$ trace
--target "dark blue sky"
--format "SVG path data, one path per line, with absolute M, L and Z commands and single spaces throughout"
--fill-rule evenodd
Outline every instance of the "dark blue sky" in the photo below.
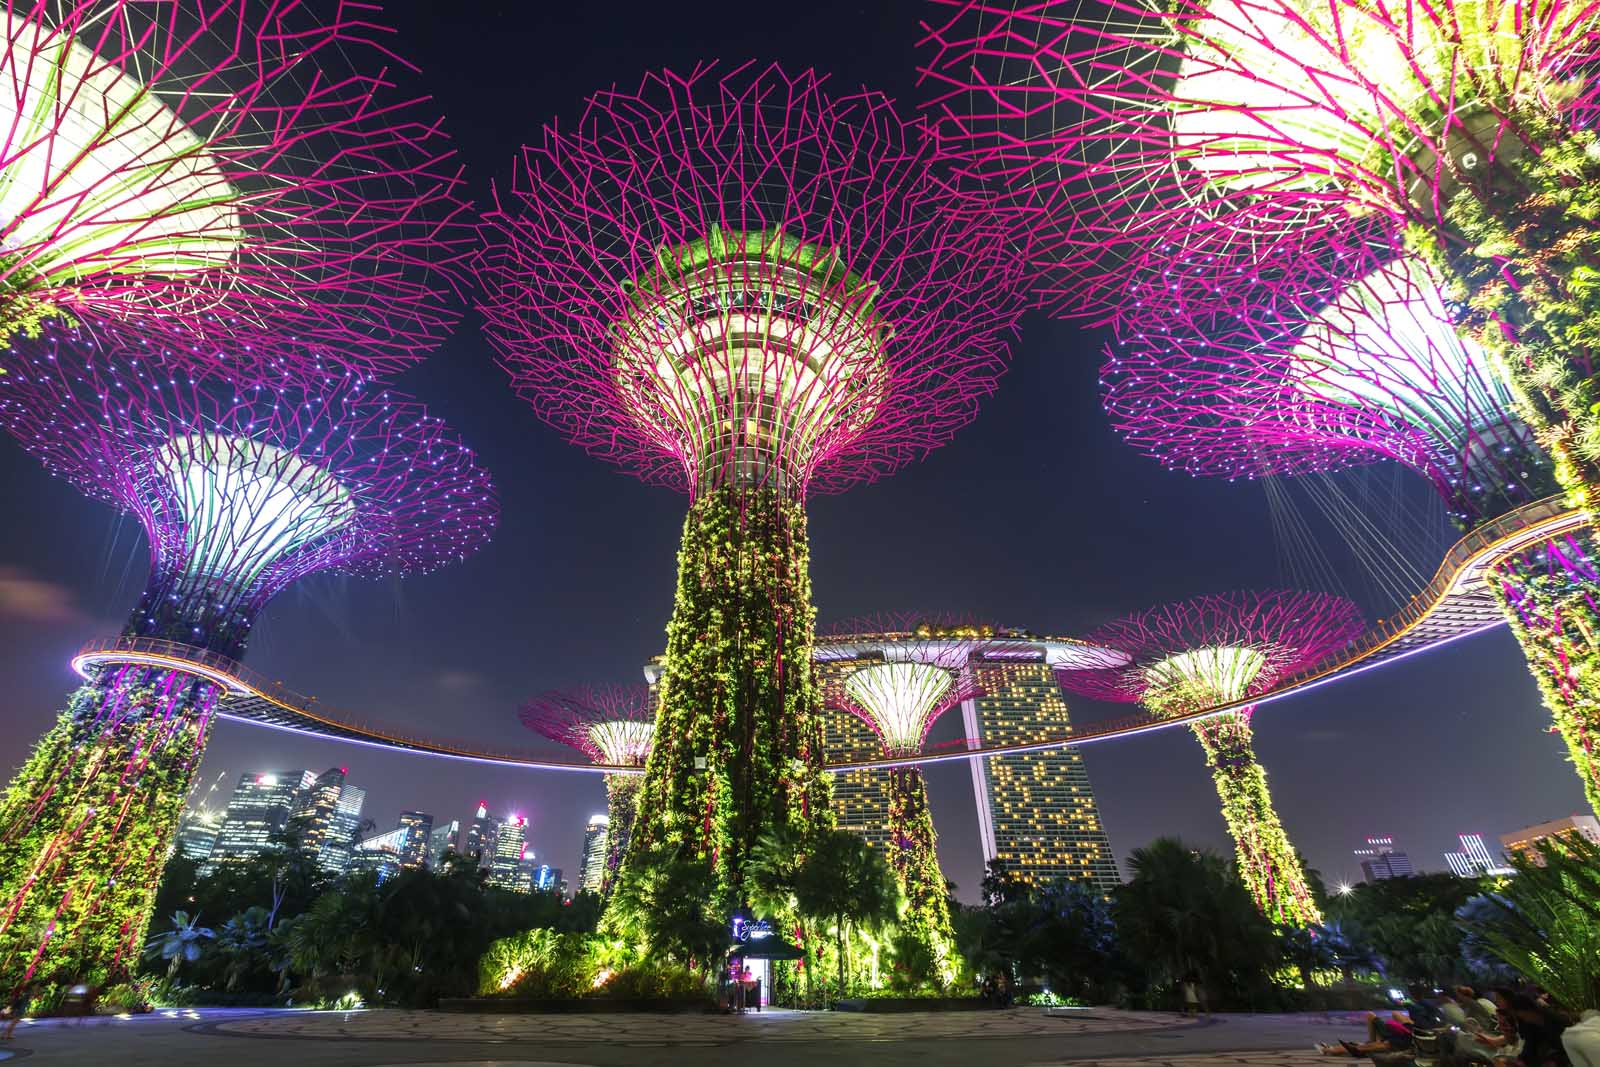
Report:
M 638 679 L 638 665 L 663 648 L 684 500 L 590 459 L 540 424 L 510 392 L 471 316 L 453 338 L 400 383 L 460 430 L 498 480 L 505 514 L 494 544 L 465 564 L 402 583 L 312 578 L 274 601 L 252 644 L 249 663 L 305 692 L 406 730 L 536 746 L 515 720 L 518 701 L 538 689 Z M 947 609 L 1041 632 L 1071 633 L 1157 601 L 1282 581 L 1263 490 L 1172 475 L 1121 445 L 1105 424 L 1095 389 L 1102 335 L 1030 316 L 1000 390 L 952 444 L 883 482 L 810 503 L 814 590 L 822 620 L 907 608 Z M 1329 879 L 1359 876 L 1351 852 L 1365 834 L 1392 834 L 1421 866 L 1439 867 L 1457 832 L 1498 833 L 1584 809 L 1582 795 L 1510 636 L 1502 630 L 1262 709 L 1257 738 L 1289 834 Z M 394 5 L 401 51 L 415 59 L 458 141 L 479 200 L 545 120 L 574 120 L 588 91 L 636 82 L 646 67 L 756 58 L 828 71 L 840 87 L 867 83 L 913 107 L 917 0 L 796 5 L 612 3 Z M 82 639 L 118 630 L 145 579 L 143 536 L 0 441 L 0 466 L 12 515 L 0 532 L 0 770 L 19 763 L 75 681 L 65 663 Z M 388 829 L 404 807 L 462 819 L 479 799 L 530 815 L 529 845 L 556 865 L 575 870 L 584 819 L 605 805 L 597 776 L 506 771 L 350 747 L 226 723 L 216 730 L 201 773 L 341 765 L 368 791 L 367 813 Z M 1186 730 L 1088 747 L 1086 757 L 1118 858 L 1161 833 L 1224 849 L 1227 837 L 1198 747 Z M 929 770 L 945 872 L 970 896 L 981 874 L 970 782 L 964 765 Z M 1076 701 L 1082 721 L 1125 710 Z M 1414 478 L 1404 488 L 1421 502 L 1428 489 Z M 959 727 L 955 716 L 936 729 L 935 742 Z M 1363 585 L 1351 564 L 1343 592 Z

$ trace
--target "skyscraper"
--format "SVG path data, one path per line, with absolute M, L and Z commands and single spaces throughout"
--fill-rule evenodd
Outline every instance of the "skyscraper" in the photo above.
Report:
M 221 829 L 226 812 L 207 808 L 186 810 L 180 823 L 175 840 L 175 851 L 185 858 L 202 864 L 208 860 Z
M 527 892 L 531 887 L 531 875 L 524 866 L 525 849 L 526 818 L 519 815 L 513 815 L 499 825 L 497 838 L 489 873 L 489 884 L 516 891 Z
M 531 888 L 540 892 L 553 891 L 559 891 L 564 883 L 562 868 L 554 868 L 547 864 L 541 864 L 532 872 L 531 881 Z
M 346 780 L 348 767 L 335 767 L 323 772 L 305 791 L 292 817 L 301 833 L 301 847 L 316 857 L 317 867 L 331 874 L 341 874 L 347 865 L 360 825 L 365 793 L 363 789 L 349 785 Z
M 1366 848 L 1355 850 L 1355 855 L 1359 858 L 1364 877 L 1368 882 L 1398 877 L 1408 877 L 1415 873 L 1414 868 L 1406 853 L 1395 850 L 1392 836 L 1366 837 Z
M 243 774 L 229 801 L 222 825 L 203 869 L 210 872 L 218 865 L 248 860 L 266 848 L 272 836 L 284 831 L 303 794 L 317 779 L 311 771 L 252 772 Z
M 352 847 L 347 867 L 350 872 L 375 872 L 380 884 L 394 876 L 404 867 L 408 847 L 413 835 L 410 829 L 403 825 L 393 830 L 363 839 Z
M 590 815 L 585 831 L 581 856 L 579 890 L 585 892 L 600 893 L 605 882 L 609 818 L 605 813 Z
M 427 866 L 429 855 L 429 838 L 432 830 L 433 816 L 429 813 L 413 811 L 401 812 L 399 819 L 399 828 L 406 831 L 406 837 L 399 865 L 405 869 L 419 869 Z
M 1010 874 L 1031 885 L 1042 886 L 1066 879 L 1108 894 L 1121 881 L 1082 757 L 1075 748 L 1044 752 L 971 759 L 984 858 L 1002 860 Z M 1068 707 L 1043 650 L 1034 658 L 1002 661 L 986 660 L 976 665 L 982 695 L 961 704 L 967 737 L 986 747 L 1044 740 L 1070 732 Z
M 428 862 L 430 867 L 437 871 L 442 869 L 447 854 L 461 852 L 462 828 L 460 820 L 451 820 L 449 823 L 433 829 L 428 836 Z
M 467 828 L 466 839 L 461 849 L 464 855 L 477 861 L 480 868 L 486 870 L 490 868 L 496 852 L 500 821 L 489 814 L 485 801 L 480 801 L 473 819 Z

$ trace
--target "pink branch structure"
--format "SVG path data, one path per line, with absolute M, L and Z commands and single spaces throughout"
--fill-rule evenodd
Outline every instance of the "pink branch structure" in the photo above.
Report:
M 1363 623 L 1358 609 L 1346 600 L 1324 594 L 1276 591 L 1210 596 L 1155 608 L 1106 624 L 1087 636 L 1096 645 L 1120 650 L 1131 658 L 1125 667 L 1060 671 L 1062 687 L 1095 699 L 1138 703 L 1157 716 L 1166 717 L 1234 704 L 1269 690 L 1278 679 L 1316 664 L 1337 653 L 1360 633 Z M 1265 914 L 1279 924 L 1310 925 L 1322 921 L 1300 863 L 1273 808 L 1264 773 L 1253 753 L 1250 707 L 1202 719 L 1193 728 L 1204 749 L 1237 850 L 1241 877 Z
M 596 686 L 573 692 L 549 691 L 536 695 L 521 708 L 520 717 L 525 726 L 549 738 L 579 750 L 596 763 L 643 768 L 653 742 L 656 697 L 646 685 L 629 686 Z M 608 819 L 606 843 L 606 869 L 601 892 L 609 892 L 629 843 L 636 818 L 641 776 L 628 774 L 606 774 Z
M 112 322 L 145 329 L 192 363 L 251 370 L 284 337 L 321 363 L 363 374 L 394 372 L 422 357 L 455 323 L 447 298 L 460 276 L 460 261 L 474 242 L 449 144 L 423 99 L 406 96 L 392 77 L 406 66 L 391 53 L 373 3 L 335 0 L 317 17 L 300 0 L 20 0 L 1 14 L 0 71 L 0 341 L 38 333 L 41 321 Z
M 570 692 L 552 690 L 538 694 L 522 706 L 519 716 L 524 726 L 550 739 L 577 749 L 596 763 L 616 766 L 643 767 L 648 756 L 654 727 L 655 701 L 647 685 L 631 686 L 598 686 Z
M 539 142 L 524 149 L 510 186 L 497 192 L 480 264 L 488 334 L 515 386 L 545 421 L 591 453 L 691 496 L 660 694 L 656 740 L 648 763 L 630 855 L 663 849 L 711 863 L 721 913 L 748 904 L 742 883 L 746 859 L 757 835 L 785 826 L 801 831 L 827 812 L 819 697 L 811 673 L 813 626 L 804 504 L 807 494 L 876 479 L 947 441 L 994 387 L 1021 304 L 1016 221 L 949 180 L 943 146 L 924 122 L 903 120 L 884 96 L 864 89 L 833 94 L 816 73 L 746 65 L 724 73 L 707 64 L 685 74 L 653 72 L 636 89 L 598 92 L 574 125 L 547 125 Z
M 141 522 L 151 547 L 151 577 L 124 631 L 238 658 L 265 603 L 293 580 L 320 570 L 375 576 L 423 572 L 466 556 L 487 541 L 498 514 L 491 483 L 462 443 L 415 401 L 341 373 L 312 385 L 303 369 L 241 383 L 228 378 L 186 375 L 115 332 L 93 336 L 45 322 L 41 339 L 0 354 L 0 425 L 52 472 Z M 178 666 L 154 665 L 135 656 L 82 685 L 0 801 L 0 982 L 16 984 L 66 966 L 80 978 L 120 981 L 137 965 L 153 895 L 221 693 L 218 683 Z
M 1429 479 L 1461 527 L 1472 528 L 1557 491 L 1556 468 L 1524 416 L 1530 407 L 1493 372 L 1486 351 L 1452 327 L 1453 310 L 1428 263 L 1397 248 L 1336 239 L 1346 231 L 1327 229 L 1309 235 L 1306 246 L 1259 265 L 1254 286 L 1210 290 L 1186 278 L 1171 281 L 1124 318 L 1102 376 L 1111 419 L 1132 444 L 1175 469 L 1198 475 L 1252 478 L 1261 473 L 1294 474 L 1392 458 Z M 1593 566 L 1595 535 L 1587 531 L 1536 545 L 1499 565 L 1490 583 L 1597 812 L 1600 807 L 1600 666 L 1585 633 L 1600 594 Z
M 1110 420 L 1129 442 L 1175 471 L 1231 479 L 1325 471 L 1389 459 L 1405 464 L 1430 481 L 1461 526 L 1470 528 L 1556 491 L 1553 472 L 1512 391 L 1491 371 L 1484 349 L 1457 333 L 1441 281 L 1428 264 L 1399 248 L 1360 240 L 1349 230 L 1320 230 L 1278 258 L 1257 264 L 1255 284 L 1217 289 L 1179 278 L 1152 292 L 1123 318 L 1101 374 Z
M 833 491 L 880 476 L 946 442 L 994 387 L 1018 309 L 1012 236 L 982 200 L 943 180 L 940 144 L 922 124 L 900 119 L 885 96 L 866 90 L 832 95 L 816 73 L 744 66 L 719 77 L 707 65 L 687 74 L 651 73 L 636 92 L 599 92 L 573 127 L 548 126 L 540 143 L 525 149 L 512 181 L 489 214 L 491 244 L 482 264 L 489 335 L 517 388 L 547 423 L 602 458 L 693 494 L 734 481 Z
M 982 655 L 995 636 L 995 627 L 946 616 L 915 612 L 852 618 L 828 628 L 818 640 L 819 652 L 827 648 L 833 636 L 845 638 L 858 655 L 878 661 L 852 665 L 834 673 L 824 697 L 829 703 L 853 715 L 875 731 L 887 756 L 910 756 L 920 751 L 931 727 L 946 711 L 981 692 L 971 663 Z
M 1477 0 L 1424 0 L 1420 3 L 1278 0 L 934 0 L 926 28 L 925 81 L 947 118 L 947 132 L 973 172 L 1003 184 L 1042 216 L 1038 263 L 1057 311 L 1105 315 L 1124 304 L 1128 286 L 1213 257 L 1247 263 L 1280 236 L 1333 215 L 1378 216 L 1445 234 L 1456 194 L 1487 201 L 1516 185 L 1519 164 L 1575 134 L 1595 105 L 1596 86 L 1586 75 L 1600 13 L 1576 0 L 1490 4 Z

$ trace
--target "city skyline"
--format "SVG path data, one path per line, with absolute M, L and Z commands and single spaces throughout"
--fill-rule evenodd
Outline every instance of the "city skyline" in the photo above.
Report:
M 275 602 L 253 638 L 252 663 L 266 675 L 400 729 L 523 743 L 517 701 L 540 688 L 637 681 L 637 664 L 660 652 L 671 603 L 672 553 L 682 519 L 682 499 L 605 470 L 531 422 L 473 329 L 463 328 L 401 383 L 465 433 L 491 472 L 539 472 L 504 486 L 507 536 L 448 575 L 366 589 L 342 579 L 313 579 Z M 941 575 L 939 601 L 1043 632 L 1074 633 L 1161 599 L 1280 583 L 1286 547 L 1275 541 L 1262 488 L 1174 477 L 1120 443 L 1107 427 L 1095 386 L 1102 335 L 1030 316 L 1000 389 L 948 446 L 890 480 L 812 504 L 814 596 L 823 621 L 926 601 L 928 575 Z M 1535 729 L 1545 718 L 1510 635 L 1498 630 L 1262 710 L 1260 748 L 1285 825 L 1329 883 L 1352 872 L 1349 841 L 1370 825 L 1387 826 L 1430 866 L 1466 825 L 1491 834 L 1582 810 L 1581 794 L 1560 779 L 1560 746 Z M 692 62 L 708 54 L 772 56 L 802 64 L 825 56 L 841 83 L 869 83 L 911 103 L 913 5 L 900 3 L 867 18 L 843 4 L 775 40 L 764 20 L 730 4 L 714 39 L 672 45 L 669 12 L 638 11 L 639 37 L 665 46 L 616 42 L 607 12 L 541 13 L 575 49 L 571 60 L 529 73 L 513 54 L 525 16 L 487 14 L 460 24 L 421 12 L 394 13 L 447 114 L 480 203 L 507 163 L 503 127 L 474 116 L 473 99 L 486 90 L 528 98 L 526 130 L 552 116 L 576 117 L 602 53 L 606 70 L 625 80 L 664 62 Z M 17 680 L 5 710 L 14 734 L 0 745 L 0 763 L 13 767 L 53 717 L 73 679 L 65 662 L 84 640 L 113 632 L 138 586 L 142 537 L 53 482 L 14 447 L 0 461 L 15 496 L 32 502 L 32 519 L 0 534 L 0 624 L 7 674 Z M 442 819 L 469 816 L 477 799 L 531 816 L 530 837 L 572 872 L 587 815 L 605 806 L 599 775 L 519 772 L 354 748 L 226 722 L 218 725 L 201 777 L 228 766 L 351 767 L 372 811 L 429 810 Z M 1164 831 L 1224 852 L 1230 847 L 1186 729 L 1082 750 L 1118 860 Z M 943 868 L 971 900 L 982 872 L 976 844 L 954 828 L 975 820 L 970 774 L 962 765 L 927 770 Z M 1518 768 L 1517 795 L 1413 806 L 1407 784 L 1388 780 L 1370 756 L 1377 748 L 1407 750 L 1410 770 L 1442 780 L 1493 781 Z M 1418 558 L 1435 562 L 1451 538 L 1420 480 L 1381 467 L 1338 483 L 1437 518 L 1436 540 Z M 1338 575 L 1372 618 L 1390 609 L 1348 560 Z M 859 56 L 826 48 L 844 18 L 861 33 Z M 1068 703 L 1077 724 L 1121 713 L 1076 699 Z M 463 71 L 448 58 L 475 47 L 490 50 L 482 70 Z M 951 490 L 982 487 L 982 506 L 952 508 Z M 948 744 L 960 731 L 948 716 L 929 740 Z

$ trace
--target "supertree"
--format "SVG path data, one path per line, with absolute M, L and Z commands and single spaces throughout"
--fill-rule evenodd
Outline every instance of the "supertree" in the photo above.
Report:
M 1181 280 L 1148 294 L 1140 307 L 1126 315 L 1102 376 L 1112 420 L 1132 443 L 1178 471 L 1234 478 L 1309 472 L 1393 458 L 1431 482 L 1462 529 L 1476 528 L 1556 490 L 1553 467 L 1481 348 L 1455 332 L 1441 282 L 1424 260 L 1408 255 L 1403 247 L 1359 240 L 1359 230 L 1323 228 L 1303 238 L 1306 247 L 1283 241 L 1284 257 L 1259 264 L 1256 285 L 1218 289 Z M 1595 603 L 1593 534 L 1587 530 L 1525 548 L 1490 571 L 1489 582 L 1522 649 L 1596 811 L 1600 808 L 1600 656 L 1586 637 L 1600 622 Z
M 1105 624 L 1087 637 L 1090 642 L 1126 653 L 1132 660 L 1124 667 L 1061 671 L 1062 687 L 1096 699 L 1137 702 L 1157 717 L 1171 717 L 1236 703 L 1269 690 L 1279 679 L 1324 660 L 1347 645 L 1363 628 L 1359 611 L 1348 601 L 1324 594 L 1269 590 L 1216 595 L 1158 607 Z M 1192 727 L 1204 750 L 1237 851 L 1241 878 L 1264 914 L 1277 923 L 1304 926 L 1322 921 L 1300 862 L 1272 806 L 1265 773 L 1253 753 L 1251 706 L 1200 719 Z
M 549 738 L 579 750 L 596 763 L 619 767 L 644 767 L 654 738 L 655 698 L 648 685 L 629 686 L 596 686 L 573 692 L 545 691 L 530 699 L 519 711 L 522 724 Z M 602 890 L 609 891 L 630 838 L 637 814 L 638 793 L 644 778 L 639 774 L 609 773 L 605 775 L 609 818 L 606 847 L 606 871 Z
M 134 323 L 188 359 L 242 368 L 280 350 L 273 339 L 288 338 L 323 362 L 363 373 L 399 370 L 431 347 L 455 320 L 447 298 L 472 235 L 446 137 L 421 101 L 398 92 L 391 74 L 404 65 L 389 49 L 373 3 L 338 0 L 316 16 L 299 0 L 18 0 L 0 20 L 0 342 L 37 333 L 44 320 Z
M 14 985 L 36 975 L 118 980 L 136 967 L 156 886 L 222 692 L 212 665 L 242 655 L 254 621 L 271 598 L 297 578 L 322 570 L 377 577 L 426 570 L 463 557 L 488 539 L 498 513 L 488 477 L 454 435 L 413 400 L 341 373 L 308 385 L 304 371 L 238 384 L 227 378 L 179 375 L 119 337 L 94 340 L 46 323 L 42 340 L 0 355 L 0 424 L 52 472 L 136 519 L 147 533 L 151 563 L 147 588 L 125 627 L 124 640 L 78 690 L 0 799 L 0 980 Z
M 978 694 L 980 689 L 971 663 L 982 654 L 995 632 L 994 628 L 945 617 L 914 614 L 851 619 L 829 628 L 829 636 L 819 637 L 819 652 L 825 653 L 831 637 L 843 637 L 854 655 L 871 661 L 846 663 L 830 680 L 825 696 L 829 703 L 857 717 L 876 733 L 887 757 L 908 757 L 920 753 L 929 730 L 943 713 Z M 945 881 L 936 852 L 936 837 L 922 771 L 915 765 L 890 767 L 889 810 L 890 858 L 909 909 L 902 923 L 925 948 L 945 985 L 955 976 L 956 952 Z
M 767 829 L 828 819 L 827 788 L 821 769 L 820 705 L 811 666 L 814 625 L 804 504 L 808 491 L 833 491 L 880 476 L 936 447 L 969 419 L 994 384 L 1020 304 L 1008 234 L 984 201 L 943 180 L 941 146 L 922 122 L 902 120 L 883 96 L 866 90 L 831 95 L 818 75 L 747 66 L 720 77 L 707 65 L 685 75 L 652 72 L 636 91 L 599 92 L 573 127 L 547 126 L 489 217 L 490 240 L 482 263 L 489 333 L 517 387 L 546 422 L 602 457 L 689 494 L 653 747 L 623 881 L 635 855 L 666 849 L 711 859 L 722 912 L 744 904 L 743 871 L 753 839 Z
M 1559 481 L 1586 505 L 1600 455 L 1600 412 L 1593 353 L 1600 327 L 1600 227 L 1600 144 L 1592 127 L 1600 8 L 1570 0 L 1331 0 L 941 0 L 930 22 L 930 74 L 950 112 L 952 136 L 976 173 L 1008 183 L 1040 218 L 1037 260 L 1056 309 L 1115 316 L 1182 275 L 1240 285 L 1287 234 L 1354 221 L 1373 222 L 1435 269 L 1459 308 L 1458 328 L 1481 345 L 1556 459 Z

